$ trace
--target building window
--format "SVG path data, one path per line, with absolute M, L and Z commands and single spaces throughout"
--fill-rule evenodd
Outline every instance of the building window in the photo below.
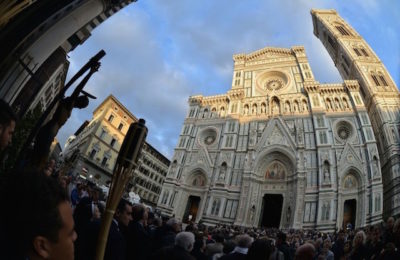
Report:
M 180 140 L 179 147 L 184 147 L 185 143 L 185 138 L 183 138 Z
M 377 78 L 376 75 L 371 75 L 372 78 L 376 86 L 380 86 L 380 83 Z
M 108 119 L 109 122 L 111 123 L 113 121 L 114 117 L 115 116 L 111 114 Z
M 92 149 L 92 150 L 89 155 L 90 160 L 91 159 L 94 159 L 95 154 L 96 156 L 97 150 L 96 149 Z
M 68 38 L 68 42 L 70 43 L 72 49 L 75 49 L 81 42 L 80 38 L 75 34 L 72 35 L 72 36 Z
M 381 81 L 381 82 L 383 85 L 384 86 L 388 86 L 388 85 L 383 75 L 380 75 L 379 77 Z
M 325 126 L 324 121 L 324 120 L 323 116 L 319 115 L 321 116 L 317 116 L 317 123 L 318 127 L 324 127 Z
M 363 48 L 361 48 L 361 50 L 364 55 L 364 56 L 368 57 L 369 56 L 365 49 Z
M 108 159 L 105 155 L 102 160 L 101 164 L 103 167 L 106 166 Z
M 342 35 L 346 36 L 350 36 L 350 34 L 342 25 L 339 25 L 335 26 L 336 28 Z
M 104 139 L 106 135 L 107 132 L 103 129 L 101 129 L 101 132 L 99 137 L 101 138 L 99 139 Z
M 328 41 L 331 46 L 335 51 L 336 49 L 336 44 L 333 39 L 329 36 L 328 37 Z
M 189 115 L 189 117 L 193 117 L 195 112 L 195 109 L 191 109 Z
M 98 19 L 99 23 L 102 23 L 104 20 L 99 14 L 96 18 Z
M 361 54 L 357 48 L 353 48 L 353 49 L 357 56 L 363 56 Z
M 211 211 L 211 215 L 213 215 L 217 216 L 219 212 L 221 201 L 220 199 L 215 199 L 213 202 Z
M 110 143 L 111 147 L 114 147 L 116 140 L 117 139 L 113 138 L 112 139 Z
M 366 128 L 366 134 L 367 140 L 374 140 L 373 137 L 372 130 L 370 128 Z
M 122 131 L 122 129 L 124 125 L 121 123 L 120 123 L 118 127 L 118 130 Z
M 327 135 L 325 131 L 321 131 L 320 133 L 319 131 L 320 143 L 321 144 L 326 144 L 328 143 L 327 136 Z
M 234 132 L 235 130 L 235 123 L 234 122 L 230 122 L 229 125 L 229 132 Z
M 359 95 L 355 95 L 354 97 L 356 102 L 356 104 L 361 105 L 362 103 L 360 98 Z
M 237 200 L 227 200 L 226 206 L 224 214 L 224 217 L 227 218 L 234 219 L 236 216 L 236 214 L 238 202 Z
M 369 124 L 369 122 L 368 118 L 366 114 L 362 114 L 361 117 L 363 124 Z
M 306 202 L 305 205 L 304 217 L 303 220 L 305 223 L 314 222 L 315 220 L 316 202 Z

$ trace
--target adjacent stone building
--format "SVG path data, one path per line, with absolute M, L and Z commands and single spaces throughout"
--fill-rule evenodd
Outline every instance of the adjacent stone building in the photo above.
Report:
M 73 136 L 68 139 L 64 152 L 65 163 L 71 165 L 70 172 L 75 175 L 79 175 L 100 185 L 104 184 L 108 184 L 111 179 L 113 171 L 122 143 L 131 123 L 136 122 L 137 118 L 111 94 L 94 110 L 92 119 L 84 123 Z M 138 166 L 135 171 L 135 182 L 133 179 L 127 188 L 137 193 L 145 203 L 155 206 L 159 198 L 159 196 L 169 165 L 169 160 L 149 144 L 146 142 L 143 147 L 138 162 Z
M 68 68 L 67 53 L 73 50 L 89 38 L 93 29 L 123 8 L 137 0 L 74 0 L 62 1 L 42 0 L 38 1 L 13 1 L 18 3 L 1 5 L 4 7 L 8 5 L 8 9 L 3 10 L 6 15 L 0 19 L 0 98 L 9 103 L 20 116 L 24 115 L 31 104 L 36 103 L 41 99 L 44 91 L 46 96 L 44 101 L 50 100 L 51 92 L 59 90 L 56 86 L 51 87 L 52 81 L 57 78 L 60 73 L 65 73 Z M 13 12 L 11 8 L 16 8 Z
M 259 226 L 289 228 L 314 228 L 329 231 L 351 225 L 358 227 L 381 222 L 384 208 L 392 215 L 395 208 L 386 208 L 383 202 L 392 198 L 392 191 L 386 191 L 394 177 L 386 174 L 389 157 L 396 155 L 394 147 L 398 147 L 398 128 L 391 128 L 398 119 L 398 103 L 399 92 L 383 65 L 363 39 L 333 10 L 312 10 L 314 32 L 326 45 L 344 79 L 344 83 L 330 84 L 321 84 L 314 77 L 303 46 L 296 46 L 289 49 L 268 47 L 246 54 L 233 55 L 234 65 L 231 89 L 225 94 L 207 97 L 200 95 L 189 97 L 189 108 L 159 201 L 159 208 L 167 214 L 174 215 L 185 222 L 191 220 L 210 224 L 223 223 L 247 226 Z M 381 129 L 383 118 L 393 118 L 382 125 L 388 129 L 384 134 Z M 368 76 L 362 71 L 371 71 L 372 66 L 375 74 Z M 386 178 L 385 191 L 382 183 Z M 351 46 L 346 41 L 354 41 Z M 380 108 L 390 106 L 389 110 Z M 382 171 L 385 175 L 382 181 Z

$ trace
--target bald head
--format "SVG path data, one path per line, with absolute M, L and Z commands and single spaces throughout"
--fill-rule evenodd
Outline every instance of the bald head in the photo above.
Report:
M 295 257 L 296 260 L 312 260 L 315 254 L 315 248 L 312 244 L 308 243 L 305 243 L 305 244 L 301 246 L 296 250 Z

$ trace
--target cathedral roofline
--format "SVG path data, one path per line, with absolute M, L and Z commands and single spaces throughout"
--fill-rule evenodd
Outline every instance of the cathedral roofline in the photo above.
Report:
M 334 9 L 313 9 L 315 8 L 311 9 L 310 13 L 313 15 L 318 14 L 316 13 L 331 14 L 337 14 L 337 11 Z
M 247 54 L 243 53 L 233 55 L 233 59 L 235 62 L 238 61 L 242 61 L 251 60 L 256 58 L 265 54 L 274 54 L 292 56 L 294 55 L 292 54 L 305 53 L 305 49 L 304 46 L 300 45 L 298 46 L 292 46 L 291 48 L 271 47 L 266 47 L 259 50 L 254 51 Z

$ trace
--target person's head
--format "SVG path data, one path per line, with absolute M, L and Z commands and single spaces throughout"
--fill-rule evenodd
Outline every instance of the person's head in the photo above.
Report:
M 351 241 L 349 240 L 345 242 L 343 249 L 345 254 L 349 253 L 350 252 L 352 248 Z
M 332 244 L 330 240 L 331 239 L 325 239 L 323 244 L 323 248 L 329 250 L 331 249 Z
M 345 233 L 343 231 L 339 231 L 337 238 L 337 240 L 342 241 L 346 240 L 345 239 Z
M 170 218 L 166 223 L 166 224 L 170 229 L 176 233 L 178 233 L 182 230 L 181 226 L 181 222 L 178 221 L 178 220 L 174 218 Z
M 148 215 L 146 207 L 140 204 L 135 204 L 132 208 L 132 219 L 134 222 L 138 222 L 139 221 L 143 222 L 147 221 L 148 217 Z
M 175 238 L 175 245 L 184 249 L 185 251 L 190 252 L 192 251 L 194 245 L 195 239 L 194 234 L 190 232 L 181 232 L 177 234 Z
M 244 235 L 238 235 L 236 238 L 238 248 L 239 247 L 246 248 L 250 248 L 251 245 L 253 241 L 253 238 L 246 234 L 242 234 Z
M 363 244 L 365 244 L 366 239 L 366 235 L 365 235 L 364 231 L 358 231 L 355 236 L 353 240 L 353 247 L 358 247 L 362 245 Z
M 297 248 L 294 258 L 294 259 L 299 260 L 310 260 L 314 258 L 315 252 L 315 248 L 312 244 L 308 243 L 304 243 L 306 244 L 299 246 L 299 248 Z
M 374 242 L 378 242 L 380 240 L 381 234 L 381 229 L 377 226 L 375 226 L 373 232 L 372 239 Z
M 247 259 L 250 260 L 255 259 L 253 260 L 260 259 L 269 259 L 269 257 L 272 251 L 272 247 L 270 241 L 269 241 L 266 239 L 256 239 L 251 245 L 248 251 L 246 260 Z
M 11 248 L 16 246 L 15 250 L 11 249 L 9 250 L 24 257 L 32 259 L 74 259 L 74 242 L 77 236 L 74 230 L 74 221 L 72 215 L 72 210 L 66 192 L 59 184 L 56 179 L 46 177 L 40 172 L 15 172 L 5 181 L 7 189 L 1 188 L 2 206 L 8 210 L 4 214 L 5 232 L 12 243 Z
M 389 217 L 387 220 L 386 224 L 386 228 L 391 230 L 393 227 L 394 223 L 394 219 L 393 217 Z
M 315 246 L 316 248 L 320 248 L 323 243 L 323 242 L 322 238 L 318 238 L 315 242 Z
M 13 110 L 12 109 L 5 101 L 1 100 L 0 101 L 0 151 L 6 148 L 11 142 L 13 133 L 14 133 L 17 117 Z
M 126 200 L 125 199 L 121 199 L 118 205 L 114 216 L 118 223 L 125 226 L 128 226 L 129 223 L 132 219 L 132 207 L 130 203 Z

